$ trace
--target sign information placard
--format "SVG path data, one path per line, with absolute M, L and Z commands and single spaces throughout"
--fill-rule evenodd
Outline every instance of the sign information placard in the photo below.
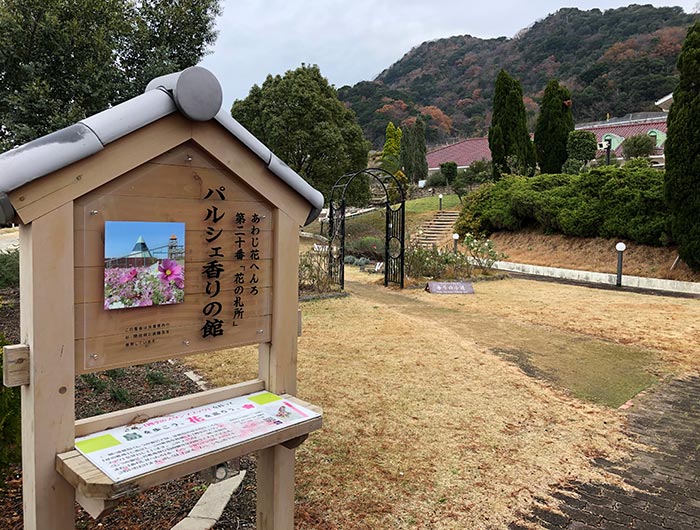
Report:
M 76 439 L 75 448 L 116 483 L 173 464 L 246 441 L 311 419 L 320 415 L 298 404 L 269 392 L 264 391 L 246 396 L 227 400 L 165 416 L 152 418 L 144 422 L 111 429 Z
M 427 291 L 434 294 L 474 294 L 473 286 L 471 282 L 443 282 L 429 281 L 426 287 Z

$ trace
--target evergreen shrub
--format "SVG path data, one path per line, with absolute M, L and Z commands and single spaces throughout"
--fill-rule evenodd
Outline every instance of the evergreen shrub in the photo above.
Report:
M 0 252 L 0 288 L 14 287 L 19 288 L 19 248 L 11 248 Z
M 353 256 L 369 258 L 371 260 L 380 261 L 384 261 L 384 250 L 385 244 L 382 238 L 371 236 L 366 236 L 358 239 L 346 240 L 345 249 L 347 253 L 351 253 Z
M 669 240 L 666 230 L 669 214 L 664 201 L 663 173 L 647 167 L 626 167 L 606 166 L 578 175 L 541 175 L 530 178 L 509 176 L 466 197 L 463 210 L 455 228 L 461 237 L 470 232 L 486 234 L 501 230 L 515 231 L 530 226 L 541 228 L 547 233 L 562 233 L 569 236 L 619 238 L 656 246 L 668 244 Z
M 436 172 L 429 176 L 427 180 L 427 187 L 442 187 L 447 185 L 447 180 L 442 172 Z

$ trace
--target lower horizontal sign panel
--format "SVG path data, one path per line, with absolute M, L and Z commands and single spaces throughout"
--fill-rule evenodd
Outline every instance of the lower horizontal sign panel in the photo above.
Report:
M 165 416 L 152 418 L 142 423 L 127 425 L 96 433 L 76 440 L 75 448 L 114 482 L 119 482 L 194 458 L 259 436 L 268 434 L 321 416 L 319 414 L 297 403 L 266 391 L 218 402 Z

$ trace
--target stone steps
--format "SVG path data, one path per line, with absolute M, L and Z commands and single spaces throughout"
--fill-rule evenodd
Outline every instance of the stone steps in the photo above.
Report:
M 457 220 L 459 216 L 459 212 L 455 211 L 438 211 L 433 218 L 422 224 L 417 233 L 413 235 L 411 239 L 414 244 L 422 247 L 429 248 L 436 246 L 441 246 L 445 240 L 449 239 L 454 231 L 454 224 Z

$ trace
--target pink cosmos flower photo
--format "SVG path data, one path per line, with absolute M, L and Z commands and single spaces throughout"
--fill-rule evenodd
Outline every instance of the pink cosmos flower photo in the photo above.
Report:
M 105 227 L 104 307 L 106 310 L 174 304 L 184 302 L 185 274 L 184 258 L 185 254 L 184 238 L 185 230 L 185 223 L 106 221 Z

